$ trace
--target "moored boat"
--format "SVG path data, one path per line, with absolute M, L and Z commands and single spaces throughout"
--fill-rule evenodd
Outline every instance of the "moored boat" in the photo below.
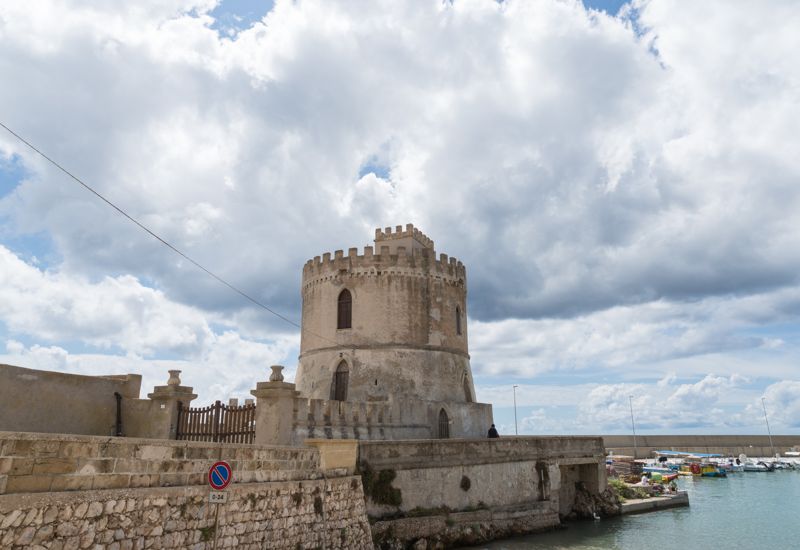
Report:
M 683 463 L 679 466 L 677 474 L 685 476 L 708 477 L 727 477 L 726 470 L 711 462 L 708 459 L 717 458 L 721 458 L 722 455 L 709 453 L 698 453 L 683 451 L 670 451 L 662 450 L 653 452 L 658 456 L 656 457 L 683 458 Z
M 754 462 L 756 461 L 747 461 L 744 465 L 744 472 L 770 472 L 774 471 L 774 467 L 770 464 L 768 464 L 762 461 Z
M 688 475 L 700 477 L 727 477 L 726 471 L 713 464 L 693 461 L 688 461 L 682 465 L 681 465 L 679 473 L 682 475 Z

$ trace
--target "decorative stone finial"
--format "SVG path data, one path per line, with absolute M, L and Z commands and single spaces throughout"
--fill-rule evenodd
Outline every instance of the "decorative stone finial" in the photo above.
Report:
M 167 382 L 167 386 L 180 386 L 181 382 L 180 377 L 181 370 L 169 370 L 169 378 Z
M 282 374 L 283 366 L 276 365 L 271 366 L 272 372 L 269 379 L 270 382 L 283 382 L 284 378 Z

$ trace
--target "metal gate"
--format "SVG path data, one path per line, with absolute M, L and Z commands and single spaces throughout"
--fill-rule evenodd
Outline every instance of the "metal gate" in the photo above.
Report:
M 220 401 L 216 401 L 212 406 L 195 408 L 185 407 L 180 401 L 178 405 L 178 413 L 176 439 L 181 440 L 232 443 L 253 443 L 255 435 L 255 404 L 248 404 L 240 406 L 224 406 Z

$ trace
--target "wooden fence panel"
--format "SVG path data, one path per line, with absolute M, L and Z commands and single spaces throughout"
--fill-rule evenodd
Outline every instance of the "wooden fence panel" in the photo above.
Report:
M 179 402 L 176 439 L 181 440 L 232 443 L 253 443 L 255 436 L 255 404 L 251 403 L 240 406 L 227 406 L 216 400 L 215 403 L 206 407 L 190 408 Z

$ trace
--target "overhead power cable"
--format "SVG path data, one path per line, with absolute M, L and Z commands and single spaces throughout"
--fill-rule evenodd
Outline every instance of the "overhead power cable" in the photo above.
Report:
M 280 319 L 294 326 L 302 331 L 304 330 L 301 325 L 275 311 L 262 302 L 227 281 L 198 262 L 157 234 L 127 212 L 90 186 L 16 132 L 0 121 L 0 126 L 58 169 L 97 197 L 120 214 L 168 248 L 217 281 L 255 305 L 265 310 Z M 337 345 L 335 341 L 310 331 L 305 332 Z

